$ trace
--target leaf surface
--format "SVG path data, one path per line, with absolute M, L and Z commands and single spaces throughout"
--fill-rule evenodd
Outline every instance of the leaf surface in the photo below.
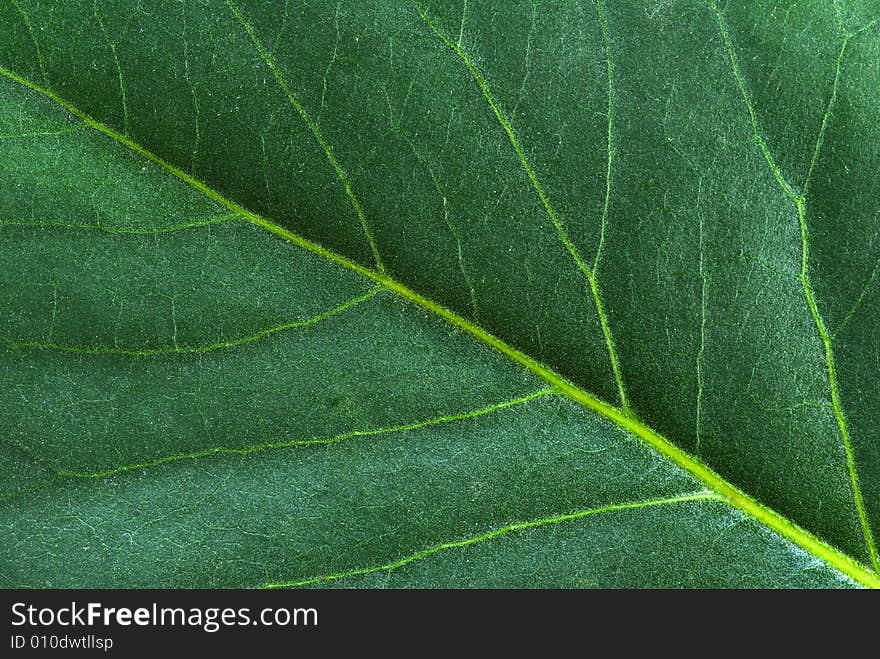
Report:
M 880 38 L 877 3 L 519 2 L 500 11 L 480 2 L 255 3 L 45 3 L 16 0 L 0 5 L 0 339 L 4 385 L 0 394 L 0 579 L 5 586 L 789 586 L 879 585 L 875 534 L 880 522 L 880 223 Z

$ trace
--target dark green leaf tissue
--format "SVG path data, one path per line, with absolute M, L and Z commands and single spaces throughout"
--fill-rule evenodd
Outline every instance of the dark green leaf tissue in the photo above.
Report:
M 0 585 L 9 588 L 347 587 L 356 588 L 878 587 L 880 526 L 880 2 L 869 0 L 719 2 L 710 0 L 418 0 L 272 1 L 0 0 Z

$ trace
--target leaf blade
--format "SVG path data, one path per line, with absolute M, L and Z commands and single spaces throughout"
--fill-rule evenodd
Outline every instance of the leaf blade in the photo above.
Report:
M 509 356 L 514 355 L 518 355 L 517 359 L 520 364 L 529 368 L 534 372 L 538 372 L 549 377 L 551 382 L 555 384 L 562 382 L 573 389 L 568 393 L 574 393 L 575 397 L 580 397 L 589 402 L 595 409 L 599 409 L 604 415 L 613 417 L 620 413 L 604 403 L 603 403 L 592 394 L 587 393 L 583 388 L 570 384 L 563 378 L 550 369 L 546 369 L 540 361 L 533 360 L 509 344 L 496 338 L 466 318 L 458 315 L 433 302 L 428 297 L 423 297 L 412 288 L 395 280 L 388 277 L 381 276 L 377 273 L 358 264 L 356 261 L 350 260 L 346 257 L 334 252 L 327 250 L 308 240 L 301 237 L 274 223 L 259 216 L 244 210 L 244 208 L 220 193 L 215 191 L 199 181 L 194 177 L 189 174 L 177 169 L 167 161 L 152 152 L 145 149 L 132 140 L 117 133 L 112 129 L 98 121 L 85 118 L 95 124 L 91 127 L 96 127 L 106 135 L 124 144 L 127 148 L 132 149 L 151 160 L 165 169 L 165 171 L 188 183 L 192 187 L 209 197 L 211 199 L 249 219 L 263 228 L 283 237 L 314 253 L 344 266 L 369 278 L 373 281 L 380 284 L 398 293 L 411 302 L 415 302 L 427 309 L 444 318 L 460 329 L 464 329 L 480 339 L 485 343 L 489 343 Z M 699 471 L 703 464 L 693 460 L 661 435 L 658 435 L 646 427 L 642 428 L 639 423 L 637 434 L 641 433 L 647 436 L 652 437 L 656 435 L 657 440 L 653 440 L 656 448 L 661 447 L 661 452 L 665 451 L 669 452 L 668 457 L 671 455 L 675 456 L 674 461 L 680 464 L 685 464 L 689 469 Z M 791 532 L 802 541 L 806 538 L 812 538 L 811 542 L 816 539 L 805 533 L 801 536 L 803 532 L 795 526 L 796 531 Z M 442 194 L 441 189 L 434 172 L 440 170 L 433 170 L 433 166 L 429 164 L 428 168 L 434 178 L 434 184 L 437 192 Z M 830 550 L 829 556 L 834 556 L 838 558 L 832 558 L 832 563 L 839 558 L 845 562 L 846 559 L 835 550 Z M 609 183 L 606 177 L 606 187 L 605 210 L 609 210 L 609 198 L 607 194 Z M 710 479 L 714 478 L 721 481 L 720 477 L 714 475 L 710 470 L 706 470 L 705 476 Z M 822 547 L 821 551 L 825 551 L 829 550 L 828 546 L 817 540 L 815 541 L 819 544 L 815 547 Z M 749 498 L 756 506 L 755 510 L 764 509 L 757 502 Z M 782 522 L 774 522 L 784 525 L 783 522 L 789 523 L 784 517 L 778 517 Z M 700 266 L 701 275 L 705 274 L 703 270 L 702 252 Z M 600 326 L 602 323 L 602 313 L 600 310 L 598 319 Z M 701 352 L 703 351 L 704 345 L 703 340 L 707 337 L 701 337 Z M 731 498 L 737 498 L 741 493 L 741 491 L 734 489 L 736 496 Z M 5 72 L 9 73 L 13 76 L 18 76 L 8 69 L 4 69 Z M 606 100 L 610 110 L 611 104 L 611 100 L 609 96 Z M 459 245 L 459 263 L 461 260 L 461 242 Z M 446 208 L 446 198 L 444 195 L 443 200 L 444 211 Z M 42 88 L 31 84 L 30 86 L 40 91 Z M 702 215 L 700 225 L 702 234 L 703 220 L 702 222 Z M 852 463 L 851 455 L 847 459 L 851 465 Z M 701 317 L 705 320 L 705 309 Z M 615 206 L 611 203 L 610 207 L 613 211 Z M 525 77 L 523 83 L 523 88 L 526 87 Z M 822 130 L 826 130 L 824 120 Z M 123 137 L 119 141 L 115 136 Z M 20 81 L 27 81 L 19 76 Z M 68 111 L 73 107 L 68 104 Z M 608 45 L 607 34 L 606 36 L 606 46 Z M 610 111 L 608 117 L 610 126 Z M 812 172 L 813 166 L 811 163 L 810 169 Z M 466 36 L 462 30 L 462 37 Z M 472 306 L 476 310 L 476 303 Z M 863 529 L 865 525 L 863 515 Z M 175 323 L 175 336 L 177 331 Z M 56 94 L 56 99 L 61 100 Z M 865 573 L 870 578 L 870 573 Z M 62 101 L 62 105 L 67 102 Z M 172 306 L 172 316 L 174 310 Z M 463 26 L 464 21 L 460 22 Z M 701 246 L 702 244 L 702 235 L 701 236 Z M 48 94 L 54 94 L 52 91 Z M 125 139 L 129 142 L 127 145 Z M 41 90 L 45 92 L 49 90 Z M 610 164 L 610 157 L 608 161 Z

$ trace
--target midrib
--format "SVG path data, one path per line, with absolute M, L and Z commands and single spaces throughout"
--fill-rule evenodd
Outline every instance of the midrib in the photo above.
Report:
M 286 241 L 379 285 L 403 299 L 435 315 L 521 366 L 573 401 L 594 412 L 637 437 L 661 455 L 693 476 L 719 495 L 729 504 L 864 586 L 880 589 L 880 577 L 854 559 L 755 499 L 627 412 L 603 401 L 577 386 L 550 368 L 477 325 L 381 272 L 366 267 L 284 228 L 243 207 L 125 136 L 93 118 L 52 91 L 0 65 L 0 74 L 49 99 L 79 119 L 86 125 L 132 150 L 209 198 L 257 226 Z

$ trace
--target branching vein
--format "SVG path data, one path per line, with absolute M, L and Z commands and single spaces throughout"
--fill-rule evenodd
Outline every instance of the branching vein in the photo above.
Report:
M 592 269 L 595 276 L 598 272 L 602 252 L 604 245 L 611 195 L 611 185 L 613 150 L 613 64 L 611 54 L 610 44 L 602 0 L 596 0 L 597 11 L 602 33 L 606 61 L 607 83 L 607 135 L 606 139 L 607 151 L 607 163 L 605 175 L 605 195 L 600 224 L 600 238 Z
M 718 501 L 723 500 L 715 493 L 703 491 L 669 497 L 659 498 L 616 504 L 609 504 L 570 513 L 510 524 L 481 534 L 454 541 L 444 542 L 386 564 L 353 569 L 342 572 L 293 581 L 263 584 L 262 589 L 293 588 L 332 581 L 378 572 L 391 572 L 415 561 L 429 557 L 442 551 L 470 546 L 505 535 L 539 527 L 557 524 L 576 520 L 591 516 L 616 512 L 701 501 Z
M 880 273 L 880 259 L 877 260 L 871 274 L 867 280 L 855 302 L 836 329 L 831 337 L 832 343 L 834 342 L 857 312 L 861 306 L 878 279 L 878 273 Z
M 184 78 L 189 89 L 192 100 L 194 113 L 194 138 L 193 147 L 190 160 L 190 171 L 195 173 L 198 160 L 198 155 L 200 144 L 200 106 L 195 86 L 190 74 L 189 53 L 189 48 L 187 38 L 187 7 L 186 0 L 181 0 L 182 39 L 184 62 Z
M 785 180 L 765 142 L 760 133 L 757 121 L 757 117 L 743 77 L 740 71 L 734 49 L 722 15 L 715 2 L 711 0 L 708 5 L 715 16 L 728 56 L 736 83 L 745 102 L 752 128 L 754 141 L 758 146 L 774 177 L 784 192 L 794 201 L 797 196 L 789 183 Z
M 423 20 L 431 30 L 463 63 L 477 84 L 482 94 L 508 138 L 520 162 L 555 229 L 560 240 L 587 281 L 596 309 L 617 388 L 621 407 L 625 413 L 630 414 L 630 408 L 612 335 L 598 287 L 598 281 L 593 271 L 582 258 L 552 206 L 524 152 L 512 127 L 495 101 L 485 81 L 471 60 L 458 44 L 448 37 L 433 21 L 419 4 L 413 0 L 413 4 Z
M 141 349 L 94 346 L 96 347 L 66 345 L 50 342 L 12 341 L 10 347 L 61 351 L 69 353 L 85 355 L 122 355 L 136 357 L 151 357 L 165 355 L 180 355 L 201 354 L 236 347 L 266 338 L 276 333 L 292 329 L 301 329 L 340 314 L 349 309 L 371 298 L 383 289 L 377 285 L 362 295 L 351 299 L 331 309 L 304 320 L 290 322 L 265 329 L 250 335 L 227 341 L 222 341 L 204 345 L 190 346 L 181 346 L 177 344 L 177 332 L 176 319 L 174 337 L 171 346 L 151 349 Z
M 831 405 L 843 447 L 854 507 L 857 514 L 869 560 L 875 571 L 880 572 L 880 561 L 862 497 L 854 454 L 845 417 L 841 406 L 832 347 L 832 339 L 827 330 L 815 299 L 809 276 L 809 240 L 805 209 L 809 183 L 820 154 L 825 134 L 837 96 L 842 63 L 849 37 L 843 31 L 838 5 L 834 4 L 838 22 L 838 33 L 841 38 L 841 43 L 836 60 L 832 91 L 823 117 L 801 193 L 797 194 L 785 180 L 775 163 L 768 148 L 759 133 L 755 112 L 738 66 L 734 50 L 721 13 L 715 3 L 710 0 L 708 4 L 715 16 L 729 57 L 733 73 L 746 104 L 754 133 L 754 138 L 779 185 L 795 206 L 799 225 L 801 244 L 801 258 L 799 278 L 807 305 L 823 347 Z
M 700 456 L 702 437 L 702 408 L 704 393 L 703 368 L 703 361 L 706 345 L 706 333 L 707 307 L 709 280 L 705 265 L 704 213 L 701 207 L 702 187 L 702 176 L 699 180 L 697 199 L 697 210 L 699 225 L 699 262 L 700 290 L 700 344 L 696 359 L 697 385 L 695 447 L 695 455 Z
M 854 504 L 862 531 L 867 551 L 872 565 L 876 571 L 880 572 L 880 562 L 869 521 L 865 509 L 857 472 L 857 468 L 847 425 L 842 409 L 838 390 L 836 373 L 831 340 L 817 306 L 808 275 L 809 245 L 803 199 L 797 202 L 797 209 L 801 233 L 802 254 L 800 278 L 807 303 L 823 347 L 833 412 L 839 431 L 845 454 L 848 474 Z
M 352 184 L 348 176 L 339 164 L 332 150 L 317 125 L 301 104 L 281 74 L 269 52 L 265 49 L 253 28 L 236 5 L 231 0 L 227 0 L 227 4 L 237 20 L 247 33 L 254 47 L 271 72 L 277 83 L 286 95 L 290 103 L 306 124 L 320 146 L 336 175 L 342 184 L 346 194 L 359 220 L 363 231 L 369 243 L 376 266 L 379 272 L 384 272 L 385 268 L 376 243 L 368 224 L 362 207 L 353 191 Z
M 808 193 L 809 184 L 811 179 L 821 151 L 827 126 L 834 106 L 837 98 L 842 62 L 849 38 L 845 36 L 842 39 L 841 46 L 836 59 L 835 70 L 831 95 L 822 119 L 820 130 L 814 148 L 811 159 L 805 179 L 801 187 L 801 200 L 805 199 Z
M 17 0 L 10 0 L 10 2 L 24 23 L 36 52 L 40 72 L 43 83 L 46 88 L 51 88 L 49 81 L 45 64 L 44 58 L 31 21 L 29 16 L 20 5 Z
M 109 234 L 130 235 L 154 235 L 175 232 L 194 228 L 198 228 L 235 221 L 245 221 L 237 213 L 230 213 L 221 216 L 199 220 L 194 220 L 161 227 L 145 227 L 117 226 L 104 224 L 72 223 L 53 221 L 0 220 L 0 227 L 22 227 L 39 229 L 50 228 L 77 230 L 94 230 Z
M 129 117 L 127 101 L 127 95 L 124 80 L 115 42 L 111 38 L 101 17 L 98 12 L 97 0 L 93 0 L 93 15 L 107 43 L 110 47 L 117 74 L 118 84 L 120 94 L 123 117 L 123 134 L 129 135 Z
M 433 166 L 418 149 L 413 140 L 392 121 L 391 126 L 396 135 L 409 146 L 417 160 L 425 167 L 431 177 L 435 190 L 442 202 L 443 214 L 445 223 L 456 244 L 457 262 L 464 281 L 469 291 L 472 317 L 477 321 L 479 317 L 476 292 L 473 281 L 468 272 L 464 262 L 463 247 L 461 235 L 452 221 L 449 211 L 449 204 L 440 179 Z
M 51 468 L 57 477 L 66 478 L 81 478 L 100 479 L 123 473 L 157 467 L 169 463 L 184 460 L 192 460 L 215 455 L 228 454 L 247 455 L 264 451 L 306 446 L 329 445 L 360 437 L 372 437 L 416 430 L 428 427 L 472 419 L 510 408 L 522 405 L 538 398 L 549 396 L 554 393 L 553 388 L 545 388 L 523 396 L 493 404 L 482 408 L 460 413 L 443 415 L 420 421 L 384 427 L 349 431 L 345 433 L 327 437 L 269 442 L 243 447 L 214 447 L 194 452 L 170 455 L 148 461 L 120 466 L 98 471 L 88 472 Z M 49 464 L 45 459 L 28 451 L 29 455 L 44 464 Z

